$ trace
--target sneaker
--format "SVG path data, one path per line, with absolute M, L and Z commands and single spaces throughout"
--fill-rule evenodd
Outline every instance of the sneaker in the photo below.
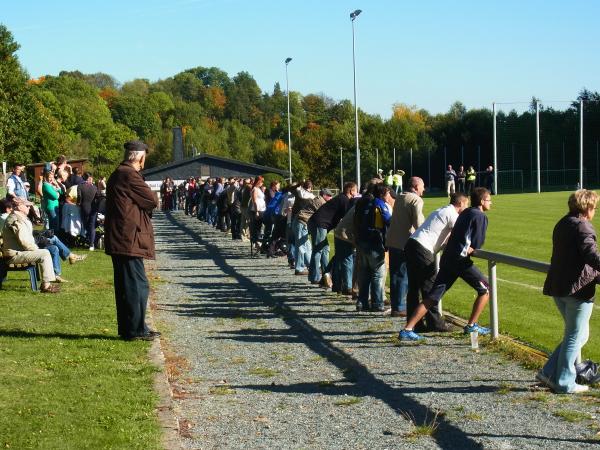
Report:
M 557 392 L 557 389 L 556 385 L 552 382 L 548 376 L 544 374 L 542 370 L 539 370 L 535 377 L 537 381 L 538 381 L 542 383 L 553 390 L 553 391 Z
M 465 335 L 475 331 L 480 335 L 486 335 L 490 334 L 490 329 L 479 325 L 477 323 L 473 323 L 475 324 L 469 325 L 467 324 L 463 329 Z
M 92 252 L 96 249 L 95 248 L 94 246 L 90 246 L 89 249 L 90 252 Z
M 390 314 L 392 318 L 393 317 L 407 317 L 407 312 L 405 311 L 396 311 L 392 310 Z
M 331 276 L 327 273 L 323 275 L 323 276 L 321 279 L 321 283 L 323 287 L 328 288 L 332 288 L 333 285 L 332 282 Z
M 578 394 L 583 393 L 589 391 L 589 386 L 579 384 L 575 384 L 575 386 L 572 391 L 569 392 L 569 394 Z
M 391 308 L 385 307 L 386 306 L 380 307 L 375 306 L 370 309 L 371 312 L 378 313 L 385 315 L 390 315 L 391 311 Z
M 73 253 L 70 253 L 68 257 L 69 262 L 70 264 L 74 264 L 76 262 L 85 260 L 87 257 L 87 255 L 77 255 Z
M 295 273 L 295 275 L 302 276 L 307 276 L 309 272 L 307 271 L 309 270 L 296 270 Z
M 69 281 L 65 279 L 58 275 L 56 275 L 55 278 L 55 282 L 58 283 L 66 283 Z
M 398 336 L 401 341 L 420 341 L 424 339 L 425 338 L 421 336 L 416 333 L 412 330 L 406 330 L 404 329 L 400 331 L 399 336 Z

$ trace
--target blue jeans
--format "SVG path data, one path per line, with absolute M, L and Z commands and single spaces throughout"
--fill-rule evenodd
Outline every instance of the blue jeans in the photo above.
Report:
M 209 201 L 207 209 L 207 220 L 206 220 L 209 225 L 216 225 L 218 208 L 216 204 Z
M 57 233 L 59 232 L 60 226 L 59 208 L 57 206 L 56 208 L 48 209 L 46 212 L 48 220 L 49 228 L 50 229 Z
M 351 243 L 338 238 L 334 238 L 335 256 L 332 277 L 332 292 L 349 292 L 352 288 L 352 280 L 354 260 L 354 247 Z
M 555 384 L 557 392 L 566 393 L 572 392 L 576 384 L 576 376 L 575 363 L 581 349 L 588 339 L 589 335 L 589 320 L 591 316 L 593 308 L 593 302 L 587 302 L 578 300 L 572 297 L 554 297 L 555 304 L 563 318 L 565 324 L 563 340 L 550 356 L 542 371 Z
M 309 229 L 311 237 L 312 247 L 312 252 L 310 260 L 309 273 L 309 281 L 315 282 L 319 282 L 322 276 L 321 272 L 325 273 L 329 260 L 329 244 L 327 238 L 328 230 L 314 225 L 310 224 Z
M 53 267 L 55 275 L 60 275 L 61 273 L 61 260 L 59 254 L 59 250 L 57 246 L 53 245 L 49 245 L 44 248 L 48 250 L 51 256 L 52 260 Z
M 357 258 L 359 259 L 360 271 L 358 274 L 359 294 L 359 301 L 365 310 L 369 308 L 369 294 L 371 294 L 372 306 L 376 309 L 384 309 L 384 292 L 386 272 L 385 259 L 385 252 L 375 248 L 369 248 L 368 244 L 362 244 L 357 247 Z
M 292 224 L 295 244 L 295 271 L 304 271 L 309 266 L 312 252 L 311 245 L 308 232 L 307 225 L 295 219 L 294 219 Z
M 69 248 L 56 236 L 52 236 L 54 237 L 48 239 L 49 241 L 52 245 L 57 247 L 59 256 L 62 260 L 66 260 L 69 256 L 71 252 Z
M 406 311 L 406 300 L 408 289 L 408 279 L 406 261 L 404 250 L 389 247 L 390 293 L 390 297 L 391 307 L 393 311 Z

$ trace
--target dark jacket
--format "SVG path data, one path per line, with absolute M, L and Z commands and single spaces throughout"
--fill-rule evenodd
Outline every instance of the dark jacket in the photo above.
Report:
M 96 207 L 96 202 L 97 188 L 92 184 L 86 182 L 77 186 L 77 204 L 81 207 L 82 213 L 86 215 L 90 215 Z
M 349 208 L 350 200 L 346 194 L 341 193 L 323 205 L 314 213 L 310 219 L 310 222 L 314 223 L 317 227 L 325 229 L 329 231 L 335 228 L 339 222 L 345 215 Z
M 105 252 L 110 255 L 118 255 L 154 259 L 154 237 L 151 219 L 151 212 L 158 207 L 155 196 L 138 171 L 128 162 L 122 162 L 109 178 L 107 185 L 105 227 Z
M 553 296 L 571 296 L 581 300 L 589 300 L 593 298 L 595 293 L 595 285 L 600 269 L 600 256 L 597 249 L 595 230 L 590 222 L 573 215 L 565 215 L 556 225 L 553 232 L 553 245 L 551 261 L 551 265 L 544 284 L 543 294 Z

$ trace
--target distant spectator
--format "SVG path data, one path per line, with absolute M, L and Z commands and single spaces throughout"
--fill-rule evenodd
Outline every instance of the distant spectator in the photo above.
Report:
M 449 196 L 453 193 L 455 192 L 455 181 L 457 177 L 456 173 L 452 167 L 452 165 L 448 165 L 445 175 L 447 196 L 448 195 Z
M 83 176 L 84 183 L 77 186 L 77 204 L 79 205 L 82 223 L 84 229 L 87 242 L 89 246 L 89 250 L 93 251 L 95 247 L 96 224 L 97 210 L 97 189 L 93 182 L 93 176 L 87 171 Z
M 19 197 L 28 200 L 28 194 L 25 188 L 24 184 L 25 182 L 22 178 L 22 174 L 25 168 L 25 165 L 17 163 L 13 166 L 13 170 L 7 181 L 7 192 L 8 196 L 15 197 Z

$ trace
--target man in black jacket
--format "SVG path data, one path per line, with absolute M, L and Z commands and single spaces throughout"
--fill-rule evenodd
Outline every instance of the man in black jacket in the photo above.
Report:
M 329 244 L 327 239 L 327 235 L 330 230 L 334 229 L 349 209 L 350 200 L 357 195 L 357 185 L 353 182 L 349 182 L 344 185 L 343 192 L 325 203 L 312 215 L 308 222 L 308 226 L 312 239 L 312 243 L 313 251 L 311 256 L 309 280 L 314 283 L 320 283 L 329 289 L 332 285 L 331 277 L 326 268 L 329 261 Z M 323 192 L 327 195 L 331 192 Z M 325 272 L 321 277 L 321 271 Z
M 89 172 L 85 172 L 83 176 L 84 183 L 77 186 L 77 203 L 80 207 L 82 224 L 86 234 L 86 238 L 89 243 L 89 250 L 93 252 L 95 244 L 95 236 L 97 209 L 96 196 L 97 198 L 97 188 L 93 182 L 93 178 Z

